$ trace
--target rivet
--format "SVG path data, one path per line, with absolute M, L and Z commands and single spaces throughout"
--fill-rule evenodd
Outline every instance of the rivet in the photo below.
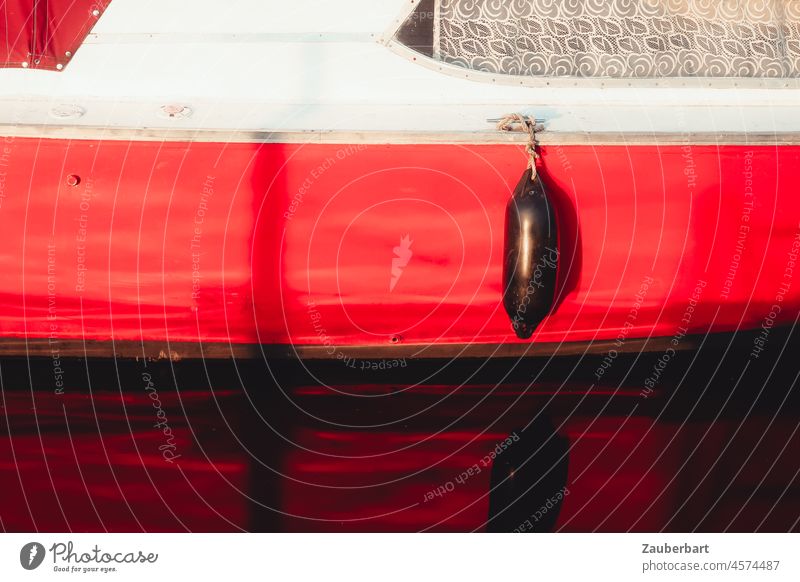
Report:
M 56 69 L 58 70 L 62 70 L 63 68 L 63 64 L 58 63 L 57 65 L 56 63 Z
M 100 11 L 96 9 L 95 8 L 92 12 L 92 15 L 95 17 L 99 17 L 100 13 Z
M 58 104 L 52 107 L 49 113 L 51 117 L 61 120 L 72 119 L 76 119 L 81 117 L 87 112 L 84 108 L 77 104 L 61 103 L 63 104 Z
M 69 57 L 73 56 L 72 55 L 71 51 L 66 51 L 65 54 L 65 56 L 69 58 Z
M 22 62 L 21 66 L 24 68 L 28 68 L 29 67 L 29 63 L 27 62 Z
M 177 104 L 168 104 L 161 107 L 159 111 L 159 116 L 164 118 L 173 119 L 181 119 L 189 117 L 192 113 L 192 109 L 188 106 Z

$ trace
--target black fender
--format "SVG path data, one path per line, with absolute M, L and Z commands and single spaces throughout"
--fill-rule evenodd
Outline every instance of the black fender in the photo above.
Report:
M 529 338 L 542 320 L 550 313 L 555 301 L 559 257 L 556 212 L 542 180 L 528 169 L 523 175 L 507 205 L 505 223 L 503 284 L 503 303 L 516 335 L 523 340 Z

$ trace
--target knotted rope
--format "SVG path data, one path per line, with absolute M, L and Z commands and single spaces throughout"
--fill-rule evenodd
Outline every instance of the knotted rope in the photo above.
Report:
M 535 135 L 537 128 L 535 117 L 525 116 L 518 113 L 514 113 L 503 116 L 497 124 L 497 129 L 503 131 L 527 131 L 529 139 L 525 149 L 529 157 L 529 166 L 532 171 L 532 180 L 537 177 L 536 160 L 540 157 L 536 149 L 537 144 Z

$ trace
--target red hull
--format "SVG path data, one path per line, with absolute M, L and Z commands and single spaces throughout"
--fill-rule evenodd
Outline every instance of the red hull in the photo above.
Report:
M 506 203 L 526 161 L 517 145 L 379 145 L 212 143 L 41 140 L 8 137 L 0 147 L 0 228 L 3 233 L 0 335 L 7 338 L 114 339 L 323 345 L 342 358 L 341 346 L 404 343 L 518 343 L 501 304 L 503 218 Z M 794 321 L 800 307 L 800 287 L 791 284 L 798 243 L 800 147 L 738 146 L 583 146 L 542 147 L 543 172 L 553 187 L 559 215 L 562 270 L 560 303 L 530 341 L 552 342 L 676 335 L 737 330 Z M 395 246 L 408 234 L 413 254 L 390 291 Z

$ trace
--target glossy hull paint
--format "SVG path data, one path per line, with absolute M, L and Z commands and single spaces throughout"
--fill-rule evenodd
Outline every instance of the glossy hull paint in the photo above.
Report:
M 0 337 L 324 345 L 336 356 L 340 346 L 451 343 L 518 343 L 502 307 L 503 220 L 506 203 L 526 163 L 522 147 L 515 145 L 447 145 L 308 144 L 105 141 L 5 137 L 0 145 L 0 273 Z M 551 342 L 660 336 L 737 330 L 794 321 L 800 307 L 800 285 L 791 285 L 800 218 L 800 146 L 603 146 L 542 146 L 542 173 L 552 189 L 559 219 L 560 270 L 557 306 L 530 340 Z

